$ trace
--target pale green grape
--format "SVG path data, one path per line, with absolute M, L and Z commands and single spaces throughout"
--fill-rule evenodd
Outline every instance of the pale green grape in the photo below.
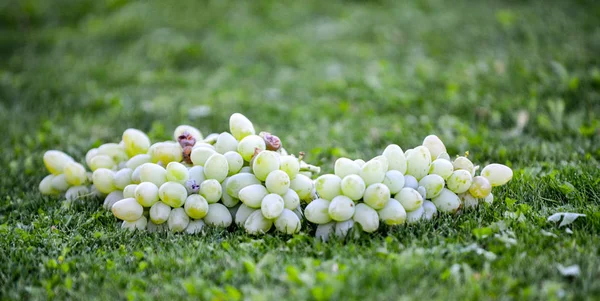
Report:
M 185 202 L 184 209 L 188 216 L 194 219 L 200 219 L 207 215 L 209 209 L 209 205 L 205 198 L 198 194 L 194 194 L 187 197 Z
M 228 182 L 230 178 L 228 176 L 221 184 L 222 191 L 221 200 L 223 204 L 224 205 L 229 208 L 231 208 L 239 204 L 240 200 L 236 198 L 234 198 L 227 193 L 227 188 Z
M 294 190 L 298 195 L 298 196 L 301 200 L 305 200 L 309 199 L 312 191 L 314 187 L 313 181 L 308 177 L 304 175 L 300 174 L 299 173 L 296 177 L 291 180 L 290 185 L 290 189 Z
M 284 207 L 288 209 L 293 210 L 299 207 L 300 203 L 300 199 L 298 195 L 294 190 L 290 189 L 288 189 L 288 190 L 282 197 L 284 201 Z
M 341 185 L 341 178 L 335 175 L 331 174 L 326 174 L 317 178 L 314 185 L 317 192 L 320 198 L 327 200 L 331 200 L 335 197 L 342 194 Z
M 485 196 L 484 201 L 489 204 L 492 204 L 494 200 L 494 196 L 493 193 L 490 193 L 486 198 Z
M 364 160 L 360 159 L 357 159 L 353 161 L 359 165 L 359 167 L 363 168 L 362 167 L 367 163 Z
M 439 154 L 436 159 L 441 159 L 451 162 L 451 161 L 450 157 L 448 153 L 444 152 L 444 153 Z
M 267 177 L 265 181 L 265 185 L 268 191 L 276 194 L 281 195 L 286 194 L 290 186 L 290 179 L 287 173 L 283 171 L 279 170 L 275 170 L 270 172 Z
M 235 113 L 230 116 L 229 123 L 230 131 L 237 141 L 241 140 L 247 136 L 255 134 L 255 130 L 252 123 L 248 118 L 243 115 L 239 113 Z
M 188 225 L 190 221 L 190 219 L 183 208 L 176 208 L 172 210 L 167 221 L 169 229 L 173 232 L 181 232 L 185 230 Z
M 211 144 L 203 142 L 197 142 L 193 147 L 193 149 L 200 148 L 208 148 L 216 152 L 216 151 L 215 147 Z
M 407 216 L 406 220 L 407 224 L 414 224 L 421 220 L 423 217 L 425 212 L 423 206 L 422 206 L 418 208 L 417 209 L 410 212 L 407 212 Z
M 454 170 L 454 168 L 451 162 L 447 160 L 437 158 L 439 159 L 434 160 L 431 165 L 430 167 L 429 174 L 435 174 L 440 176 L 445 180 L 446 180 L 450 177 Z
M 94 171 L 100 168 L 113 169 L 116 165 L 112 158 L 106 155 L 95 155 L 90 161 L 90 168 L 93 172 Z
M 387 157 L 381 155 L 373 158 L 372 160 L 377 160 L 381 162 L 383 166 L 384 172 L 388 170 L 389 166 L 389 163 Z
M 364 232 L 370 233 L 374 232 L 378 229 L 379 225 L 379 217 L 377 213 L 374 209 L 363 203 L 360 203 L 356 205 L 355 213 L 353 217 L 354 222 L 360 224 Z
M 290 179 L 294 179 L 298 174 L 300 171 L 300 164 L 298 158 L 295 157 L 291 155 L 286 155 L 288 156 L 281 156 L 280 159 L 280 170 L 284 171 L 288 175 Z
M 393 198 L 399 201 L 407 212 L 413 211 L 420 207 L 423 203 L 423 199 L 420 193 L 416 190 L 412 188 L 405 187 L 397 194 Z
M 187 228 L 186 226 L 185 232 L 188 234 L 194 234 L 201 233 L 205 225 L 204 221 L 200 220 L 193 220 L 189 222 Z
M 428 135 L 424 140 L 422 144 L 424 146 L 429 150 L 431 159 L 432 158 L 437 158 L 440 154 L 445 153 L 446 153 L 446 148 L 444 144 L 441 140 L 440 138 L 435 135 Z
M 345 221 L 335 223 L 335 235 L 339 238 L 345 238 L 354 225 L 354 220 L 350 219 Z
M 92 177 L 94 185 L 98 191 L 102 193 L 107 194 L 115 190 L 114 181 L 114 172 L 111 170 L 103 168 L 95 170 Z
M 237 211 L 235 215 L 235 222 L 237 226 L 243 227 L 246 221 L 251 214 L 256 211 L 261 211 L 258 209 L 252 208 L 245 205 L 246 204 L 241 204 Z
M 66 178 L 64 174 L 59 174 L 61 175 L 56 175 L 56 176 L 52 178 L 51 183 L 52 187 L 55 191 L 64 192 L 69 188 L 69 184 L 67 183 Z
M 392 198 L 387 203 L 383 208 L 377 211 L 380 219 L 387 225 L 398 225 L 406 223 L 407 213 L 403 206 L 396 200 Z
M 208 225 L 218 227 L 223 227 L 225 228 L 230 226 L 233 220 L 231 215 L 228 209 L 223 205 L 219 203 L 215 203 L 213 204 L 209 204 L 208 214 L 204 218 L 204 222 Z
M 50 150 L 45 152 L 43 157 L 43 161 L 47 169 L 50 173 L 55 175 L 62 174 L 64 171 L 65 166 L 69 163 L 74 161 L 72 157 L 63 152 L 56 150 Z
M 424 200 L 426 199 L 427 192 L 425 188 L 426 187 L 420 186 L 419 186 L 417 190 Z
M 103 208 L 106 210 L 111 210 L 113 205 L 117 202 L 121 200 L 125 199 L 124 195 L 122 192 L 117 190 L 112 192 L 107 195 L 105 199 L 103 204 Z
M 352 174 L 356 175 L 360 175 L 361 168 L 358 163 L 354 161 L 347 158 L 340 158 L 335 161 L 334 170 L 334 174 L 339 177 L 343 179 L 345 177 Z
M 159 201 L 159 189 L 154 183 L 148 182 L 141 182 L 136 188 L 134 193 L 135 197 L 139 204 L 145 207 L 152 207 L 155 203 Z
M 440 176 L 435 174 L 431 174 L 424 177 L 419 181 L 419 186 L 421 186 L 425 188 L 426 192 L 426 199 L 430 199 L 439 195 L 444 187 L 445 183 L 444 179 Z
M 284 208 L 284 202 L 281 196 L 277 194 L 273 193 L 266 195 L 263 199 L 261 203 L 261 210 L 264 217 L 268 219 L 275 219 L 280 215 Z
M 68 189 L 65 194 L 65 199 L 72 202 L 89 194 L 90 192 L 89 188 L 85 186 L 73 186 Z M 124 198 L 122 194 L 121 193 L 121 197 L 119 200 Z M 116 190 L 115 192 L 112 193 L 116 193 Z
M 428 220 L 432 220 L 435 215 L 436 217 L 437 213 L 437 209 L 434 203 L 430 201 L 426 200 L 425 202 L 424 200 L 423 206 L 422 206 L 424 210 L 423 219 Z
M 287 209 L 283 209 L 283 210 L 279 217 L 274 222 L 276 229 L 281 232 L 289 235 L 300 232 L 301 227 L 301 222 L 299 218 L 291 210 Z
M 189 176 L 189 179 L 195 180 L 196 183 L 199 184 L 205 181 L 204 168 L 205 167 L 199 166 L 193 166 L 195 167 L 191 167 L 188 172 Z
M 222 132 L 218 137 L 216 142 L 214 146 L 216 151 L 221 154 L 225 154 L 226 152 L 233 151 L 237 151 L 238 143 L 238 142 L 234 136 L 226 132 Z
M 138 185 L 139 184 L 129 184 L 131 185 L 127 185 L 123 190 L 124 199 L 125 198 L 135 198 L 135 191 Z
M 64 168 L 64 172 L 65 178 L 68 184 L 72 186 L 78 186 L 84 184 L 87 180 L 86 170 L 85 170 L 84 166 L 79 163 L 73 161 L 66 164 Z
M 456 212 L 461 206 L 461 202 L 459 198 L 455 193 L 448 189 L 444 188 L 440 194 L 435 198 L 431 200 L 435 205 L 438 210 L 444 212 Z
M 119 219 L 129 221 L 133 221 L 137 220 L 142 217 L 143 213 L 143 207 L 133 198 L 127 198 L 114 203 L 111 209 L 113 215 Z
M 228 162 L 226 158 L 222 154 L 216 153 L 209 157 L 205 163 L 204 168 L 204 172 L 206 179 L 216 179 L 219 183 L 223 181 L 227 176 L 229 171 Z
M 402 174 L 406 173 L 407 166 L 406 157 L 402 149 L 397 144 L 391 144 L 387 146 L 382 155 L 387 158 L 388 162 L 388 170 L 396 170 L 402 173 Z
M 177 182 L 181 184 L 184 184 L 189 178 L 189 172 L 188 168 L 184 165 L 178 162 L 170 162 L 166 167 L 166 175 L 167 181 L 172 181 Z
M 391 194 L 395 194 L 397 193 L 404 187 L 405 183 L 405 178 L 403 174 L 399 171 L 394 169 L 391 169 L 386 172 L 383 182 L 389 189 Z
M 363 180 L 366 186 L 376 183 L 382 183 L 385 177 L 385 174 L 387 170 L 382 160 L 378 160 L 372 159 L 363 165 L 361 169 L 360 176 Z
M 513 178 L 513 171 L 508 166 L 500 164 L 490 164 L 483 168 L 481 172 L 481 176 L 485 177 L 489 182 L 493 186 L 500 186 L 504 185 Z
M 229 151 L 224 154 L 225 159 L 226 158 L 228 165 L 228 176 L 231 176 L 236 174 L 239 173 L 243 166 L 244 162 L 244 161 L 241 155 L 235 151 Z
M 477 198 L 476 198 L 468 192 L 464 192 L 466 193 L 459 194 L 458 196 L 461 201 L 463 209 L 464 208 L 469 209 L 473 209 L 477 207 L 479 202 Z
M 491 193 L 492 187 L 488 179 L 482 176 L 477 176 L 475 177 L 474 177 L 471 185 L 469 189 L 469 193 L 476 198 L 485 198 Z
M 124 146 L 114 143 L 107 143 L 98 147 L 98 155 L 104 155 L 108 156 L 112 159 L 115 164 L 117 164 L 123 161 L 127 161 L 128 157 L 126 152 Z
M 340 185 L 343 195 L 347 196 L 352 200 L 357 201 L 363 197 L 366 187 L 364 180 L 360 176 L 356 175 L 348 175 L 342 180 Z
M 265 181 L 269 173 L 275 170 L 279 170 L 280 165 L 279 156 L 276 152 L 272 151 L 263 151 L 258 154 L 254 160 L 252 165 L 252 169 L 256 177 L 257 178 L 262 181 Z
M 261 210 L 256 210 L 250 214 L 246 219 L 244 223 L 244 227 L 247 233 L 252 235 L 263 234 L 269 231 L 273 225 L 273 220 L 268 219 L 263 216 Z
M 252 170 L 250 166 L 246 166 L 242 167 L 242 169 L 240 169 L 239 173 L 252 173 Z
M 304 210 L 304 214 L 307 220 L 313 223 L 318 224 L 324 224 L 329 222 L 332 220 L 329 214 L 329 208 L 330 202 L 327 200 L 319 198 L 309 203 Z
M 168 220 L 172 210 L 170 206 L 160 201 L 158 201 L 150 208 L 149 215 L 152 222 L 158 225 L 164 223 Z
M 161 166 L 157 164 L 151 163 L 145 163 L 139 167 L 140 169 L 139 174 L 140 182 L 150 182 L 154 183 L 158 188 L 167 181 L 167 171 Z
M 266 146 L 265 142 L 263 138 L 257 135 L 252 134 L 243 138 L 239 141 L 237 151 L 242 156 L 245 161 L 250 162 L 254 155 L 256 149 L 262 150 L 266 150 Z
M 376 183 L 368 186 L 365 190 L 363 201 L 372 208 L 377 210 L 384 208 L 391 196 L 389 188 L 385 185 L 381 183 Z
M 131 184 L 132 182 L 132 178 L 133 170 L 132 170 L 128 168 L 125 168 L 118 171 L 114 174 L 114 184 L 117 189 L 123 190 L 126 186 Z
M 188 195 L 187 190 L 184 186 L 176 182 L 167 182 L 160 186 L 159 190 L 159 194 L 160 200 L 171 207 L 176 208 L 183 206 Z M 139 185 L 135 192 L 140 189 Z M 220 192 L 220 186 L 219 188 L 219 194 Z
M 182 161 L 183 157 L 183 150 L 179 143 L 169 141 L 165 142 L 157 143 L 153 150 L 153 152 L 149 153 L 151 157 L 153 163 L 157 163 L 160 162 L 165 165 L 171 162 L 178 162 Z
M 56 175 L 51 174 L 47 176 L 40 182 L 39 187 L 40 192 L 44 195 L 50 195 L 59 194 L 60 192 L 56 190 L 52 187 L 52 181 L 55 176 Z
M 195 166 L 204 166 L 206 162 L 212 155 L 216 154 L 218 153 L 214 150 L 206 147 L 197 147 L 199 148 L 194 148 L 191 153 L 190 157 L 192 161 Z
M 419 185 L 417 180 L 414 176 L 410 175 L 406 175 L 404 176 L 405 180 L 404 188 L 412 188 L 416 190 L 417 189 Z
M 151 142 L 147 135 L 143 132 L 139 130 L 130 128 L 130 129 L 125 130 L 122 136 L 122 139 L 124 143 L 125 150 L 128 156 L 131 157 L 141 154 L 146 154 L 151 144 Z
M 209 180 L 206 180 L 200 184 L 199 194 L 203 196 L 207 201 L 210 205 L 219 201 L 222 195 L 222 188 L 220 184 L 217 180 L 211 179 L 207 179 Z
M 316 239 L 321 241 L 326 242 L 329 240 L 330 235 L 334 233 L 336 223 L 334 222 L 328 222 L 330 223 L 320 224 L 318 225 L 315 234 Z
M 147 154 L 139 154 L 129 159 L 126 164 L 126 167 L 131 169 L 134 170 L 138 167 L 145 163 L 151 163 L 151 157 Z
M 173 134 L 173 138 L 176 142 L 177 141 L 179 136 L 183 135 L 184 132 L 186 132 L 192 136 L 197 142 L 203 140 L 203 136 L 200 130 L 192 126 L 186 125 L 179 125 L 175 130 Z
M 459 156 L 452 162 L 454 167 L 454 170 L 465 170 L 469 172 L 472 172 L 474 167 L 473 163 L 467 158 L 463 156 Z
M 418 180 L 422 178 L 427 175 L 430 169 L 431 159 L 431 155 L 429 151 L 425 146 L 419 146 L 415 148 L 410 152 L 406 154 L 407 164 L 407 171 L 406 173 L 413 176 Z
M 350 219 L 354 215 L 355 209 L 355 203 L 347 196 L 340 195 L 333 198 L 329 205 L 328 209 L 328 213 L 331 218 L 335 221 L 344 221 Z
M 123 221 L 122 226 L 121 224 L 121 229 L 126 229 L 130 231 L 134 231 L 137 230 L 141 231 L 145 231 L 147 226 L 147 218 L 143 216 L 138 219 L 139 220 L 133 221 Z
M 242 173 L 231 176 L 229 180 L 227 187 L 227 191 L 229 195 L 235 198 L 241 199 L 239 195 L 240 190 L 248 186 L 256 184 L 261 184 L 260 180 L 257 179 L 254 174 L 248 173 Z
M 472 183 L 472 177 L 469 171 L 463 169 L 454 171 L 452 175 L 448 179 L 446 183 L 448 189 L 457 194 L 467 192 L 470 187 Z
M 98 155 L 98 149 L 96 148 L 92 148 L 94 149 L 90 149 L 86 154 L 85 159 L 87 166 L 91 168 L 91 159 L 97 155 Z

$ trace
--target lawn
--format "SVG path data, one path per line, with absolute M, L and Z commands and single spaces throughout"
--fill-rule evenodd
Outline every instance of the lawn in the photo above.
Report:
M 249 1 L 7 0 L 0 4 L 0 299 L 180 299 L 192 296 L 205 300 L 289 300 L 510 299 L 600 299 L 600 5 L 595 1 Z M 509 165 L 516 173 L 511 183 L 496 190 L 494 204 L 410 226 L 383 229 L 374 234 L 344 241 L 317 242 L 313 237 L 315 228 L 305 224 L 300 236 L 248 236 L 242 230 L 222 231 L 213 229 L 199 236 L 121 232 L 114 216 L 101 208 L 101 200 L 79 203 L 64 209 L 61 198 L 41 196 L 36 187 L 45 174 L 41 155 L 48 149 L 61 149 L 81 160 L 88 149 L 107 142 L 119 142 L 121 133 L 130 126 L 146 131 L 153 141 L 169 139 L 176 125 L 190 123 L 206 134 L 228 130 L 228 117 L 238 111 L 249 117 L 258 129 L 279 134 L 287 150 L 306 153 L 306 160 L 331 173 L 336 157 L 371 159 L 392 142 L 406 149 L 419 145 L 428 133 L 440 136 L 453 156 L 469 150 L 469 158 L 482 165 L 493 162 Z M 564 228 L 545 220 L 556 211 L 587 214 Z M 558 266 L 579 265 L 580 275 L 562 275 Z

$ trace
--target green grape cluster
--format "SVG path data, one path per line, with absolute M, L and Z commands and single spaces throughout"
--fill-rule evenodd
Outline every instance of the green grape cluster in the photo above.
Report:
M 477 174 L 479 167 L 474 165 L 466 156 L 458 156 L 452 161 L 444 144 L 435 134 L 425 137 L 422 145 L 404 151 L 398 145 L 392 144 L 386 147 L 382 154 L 368 161 L 339 158 L 334 165 L 334 174 L 323 174 L 314 181 L 317 198 L 308 203 L 304 211 L 305 217 L 310 223 L 317 224 L 316 237 L 327 241 L 332 234 L 340 238 L 346 237 L 352 229 L 356 235 L 360 231 L 371 233 L 377 231 L 381 222 L 391 226 L 416 223 L 422 220 L 430 220 L 440 212 L 454 213 L 460 210 L 475 207 L 481 202 L 493 203 L 492 187 L 504 185 L 512 179 L 513 173 L 509 167 L 499 164 L 490 164 L 482 169 L 480 175 Z
M 266 132 L 257 134 L 251 121 L 241 114 L 235 113 L 229 119 L 229 132 L 211 134 L 205 138 L 197 128 L 187 125 L 181 125 L 174 130 L 173 140 L 153 143 L 145 133 L 136 129 L 128 129 L 123 133 L 121 142 L 104 144 L 87 152 L 85 162 L 91 172 L 67 154 L 54 150 L 44 153 L 44 162 L 50 174 L 41 181 L 39 188 L 42 194 L 53 195 L 64 193 L 67 203 L 91 195 L 104 196 L 104 208 L 111 211 L 115 217 L 122 221 L 122 228 L 132 230 L 162 231 L 167 230 L 192 234 L 202 231 L 205 225 L 228 228 L 234 223 L 252 234 L 265 234 L 274 226 L 277 231 L 289 234 L 300 232 L 302 216 L 301 201 L 310 201 L 314 194 L 312 175 L 319 172 L 319 168 L 305 163 L 302 156 L 297 157 L 287 153 L 278 137 Z

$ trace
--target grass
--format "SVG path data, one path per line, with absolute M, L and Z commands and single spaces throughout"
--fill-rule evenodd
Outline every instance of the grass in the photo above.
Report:
M 600 6 L 593 1 L 297 1 L 293 2 L 265 1 L 77 1 L 11 0 L 0 3 L 0 116 L 2 135 L 0 146 L 0 299 L 157 299 L 197 297 L 204 300 L 327 299 L 397 300 L 402 299 L 517 299 L 566 300 L 600 298 L 600 34 Z M 239 111 L 251 118 L 259 129 L 272 131 L 281 137 L 287 150 L 307 152 L 307 160 L 332 172 L 332 162 L 339 156 L 367 159 L 380 153 L 388 143 L 397 143 L 406 149 L 419 144 L 430 132 L 442 137 L 452 155 L 469 151 L 471 159 L 480 164 L 499 162 L 513 167 L 516 176 L 508 185 L 495 191 L 496 203 L 456 216 L 443 216 L 430 223 L 388 229 L 354 240 L 319 243 L 312 236 L 314 229 L 306 226 L 302 235 L 250 237 L 238 230 L 231 232 L 212 230 L 202 236 L 134 234 L 121 232 L 114 218 L 96 202 L 80 203 L 69 209 L 61 208 L 61 198 L 40 196 L 36 186 L 45 174 L 41 158 L 46 149 L 61 149 L 81 159 L 88 148 L 107 142 L 117 142 L 122 131 L 130 126 L 147 131 L 153 140 L 167 139 L 177 124 L 191 123 L 206 133 L 226 131 L 228 115 Z M 550 214 L 567 211 L 587 214 L 564 229 L 545 220 Z M 582 274 L 575 277 L 562 276 L 557 266 L 579 265 Z

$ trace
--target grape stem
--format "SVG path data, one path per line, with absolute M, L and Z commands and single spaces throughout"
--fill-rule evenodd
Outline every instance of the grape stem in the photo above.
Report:
M 315 174 L 319 174 L 321 170 L 321 168 L 317 166 L 311 165 L 304 162 L 301 162 L 300 165 L 300 171 L 307 171 Z

